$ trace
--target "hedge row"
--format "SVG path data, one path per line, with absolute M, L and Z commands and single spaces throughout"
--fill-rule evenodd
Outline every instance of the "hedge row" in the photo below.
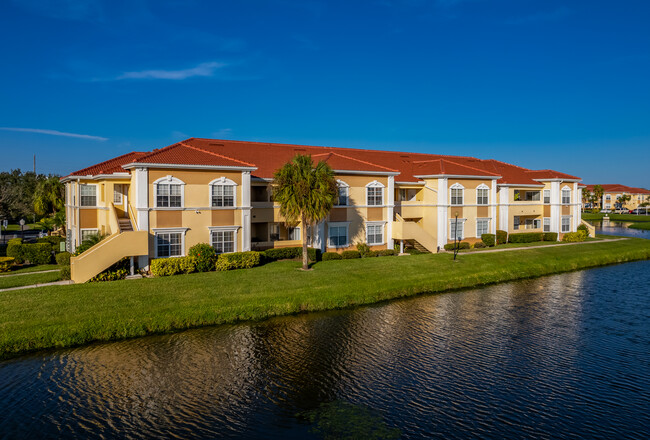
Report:
M 481 237 L 482 243 L 489 247 L 495 246 L 496 242 L 496 235 L 487 233 L 486 234 L 482 234 Z
M 503 244 L 507 243 L 508 232 L 501 230 L 497 230 L 496 233 L 496 243 L 499 244 Z
M 254 251 L 249 251 L 247 252 L 241 252 L 221 254 L 219 255 L 215 265 L 217 271 L 223 271 L 237 269 L 245 269 L 254 267 L 260 264 L 262 253 Z
M 155 259 L 151 261 L 150 266 L 151 273 L 155 276 L 169 276 L 179 274 L 187 274 L 196 271 L 196 257 L 187 256 L 185 257 L 175 257 Z
M 444 249 L 448 251 L 453 251 L 456 246 L 458 250 L 459 249 L 470 249 L 470 243 L 466 242 L 458 242 L 454 243 L 444 244 Z
M 265 263 L 268 262 L 286 259 L 297 259 L 302 258 L 302 247 L 288 247 L 286 248 L 279 248 L 269 249 L 262 252 Z M 321 258 L 321 253 L 320 249 L 308 247 L 308 259 L 313 262 L 319 261 Z
M 23 244 L 20 238 L 9 240 L 7 247 L 7 256 L 15 258 L 15 262 L 18 264 L 22 264 L 27 261 L 35 265 L 47 264 L 51 262 L 52 258 L 52 244 L 47 243 Z
M 543 241 L 543 233 L 539 232 L 532 232 L 528 233 L 514 233 L 509 235 L 508 240 L 509 243 L 527 243 L 538 242 Z
M 322 254 L 322 260 L 325 261 L 335 260 L 364 258 L 373 257 L 393 256 L 398 255 L 396 251 L 392 249 L 385 249 L 381 250 L 368 251 L 363 257 L 361 252 L 353 250 L 346 250 L 341 253 L 333 252 L 326 252 Z
M 15 261 L 15 258 L 11 257 L 0 257 L 0 272 L 8 272 Z

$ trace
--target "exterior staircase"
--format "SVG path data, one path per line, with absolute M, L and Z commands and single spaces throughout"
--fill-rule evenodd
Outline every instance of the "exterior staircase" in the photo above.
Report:
M 416 240 L 409 240 L 410 244 L 417 250 L 420 252 L 426 253 L 430 253 L 431 251 L 425 247 Z
M 415 248 L 422 252 L 437 252 L 437 240 L 415 222 L 405 221 L 399 214 L 395 214 L 396 220 L 392 224 L 392 238 L 395 240 L 402 240 L 410 242 L 414 245 Z
M 121 218 L 118 220 L 118 224 L 120 232 L 124 232 L 133 231 L 133 227 L 131 222 L 129 218 Z

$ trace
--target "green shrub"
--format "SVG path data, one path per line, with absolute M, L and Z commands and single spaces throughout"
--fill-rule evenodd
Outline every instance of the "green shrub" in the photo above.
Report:
M 341 260 L 342 258 L 341 254 L 340 254 L 336 252 L 326 252 L 322 254 L 322 261 L 337 260 Z
M 577 231 L 584 231 L 588 237 L 589 234 L 589 230 L 588 227 L 584 224 L 580 224 L 577 228 Z
M 393 249 L 385 249 L 381 250 L 377 250 L 378 256 L 393 256 L 397 255 L 397 252 Z
M 23 264 L 24 262 L 23 250 L 22 243 L 22 239 L 16 238 L 8 241 L 7 245 L 6 256 L 15 258 L 15 264 Z
M 71 277 L 71 273 L 70 275 L 71 270 L 70 266 L 62 266 L 60 270 L 60 276 L 62 280 L 69 280 Z
M 588 233 L 584 231 L 579 231 L 575 232 L 565 233 L 562 239 L 563 242 L 580 242 L 585 241 L 588 235 Z
M 82 243 L 77 247 L 74 253 L 74 256 L 77 256 L 84 252 L 92 247 L 97 244 L 107 236 L 99 234 L 91 234 L 84 239 Z
M 554 232 L 545 232 L 547 233 L 543 233 L 543 241 L 558 241 L 558 233 Z
M 379 250 L 372 250 L 368 252 L 368 254 L 364 257 L 366 258 L 375 257 L 379 257 L 381 251 Z
M 151 261 L 150 266 L 151 273 L 155 276 L 169 276 L 183 273 L 187 274 L 196 271 L 196 258 L 187 256 L 189 257 L 158 258 Z
M 215 266 L 217 259 L 217 253 L 213 247 L 206 243 L 200 243 L 193 246 L 189 249 L 188 255 L 195 258 L 196 264 L 196 271 L 201 272 L 205 272 L 215 270 Z
M 217 271 L 224 271 L 236 269 L 245 269 L 254 267 L 260 264 L 262 253 L 254 251 L 249 251 L 245 252 L 227 253 L 219 255 L 215 265 Z
M 497 230 L 496 233 L 496 244 L 503 244 L 507 243 L 508 233 L 505 231 L 501 230 Z
M 56 263 L 61 266 L 68 266 L 70 265 L 70 261 L 71 255 L 69 252 L 61 252 L 55 255 L 55 257 Z
M 58 236 L 47 236 L 37 239 L 36 243 L 49 243 L 52 247 L 55 252 L 59 252 L 60 244 L 61 242 L 65 242 L 65 238 Z
M 408 254 L 415 255 L 424 254 L 424 252 L 422 252 L 415 248 L 407 248 L 403 250 L 405 251 L 404 252 Z
M 11 257 L 0 257 L 0 272 L 8 272 L 13 264 L 15 263 L 15 258 Z
M 470 249 L 470 244 L 467 242 L 456 242 L 456 246 L 458 246 L 458 249 Z M 444 244 L 444 249 L 449 251 L 453 251 L 454 249 L 454 243 L 449 243 L 445 245 Z
M 277 248 L 265 250 L 263 253 L 264 261 L 274 261 L 286 259 L 302 259 L 302 247 L 288 247 L 286 248 Z M 310 261 L 316 261 L 320 260 L 321 253 L 320 249 L 310 248 L 308 250 L 308 257 Z
M 25 261 L 28 261 L 32 264 L 38 265 L 47 264 L 51 263 L 52 259 L 52 246 L 48 243 L 36 243 L 32 244 L 22 244 L 22 255 Z
M 538 242 L 543 241 L 543 233 L 534 232 L 532 233 L 514 233 L 509 235 L 508 240 L 511 243 L 527 243 Z
M 482 234 L 481 237 L 482 243 L 486 246 L 491 247 L 495 246 L 496 242 L 496 235 L 487 233 L 486 234 Z
M 341 255 L 343 259 L 354 259 L 361 258 L 361 255 L 359 251 L 351 250 L 345 250 L 347 251 L 343 251 Z
M 486 248 L 487 246 L 482 240 L 481 242 L 477 242 L 474 244 L 474 248 Z
M 368 244 L 364 243 L 358 243 L 356 247 L 362 258 L 365 257 L 370 256 L 368 255 L 370 252 L 370 248 Z
M 125 279 L 128 274 L 129 274 L 129 270 L 121 268 L 116 270 L 107 270 L 102 272 L 89 280 L 91 282 L 97 282 L 112 281 L 121 280 Z

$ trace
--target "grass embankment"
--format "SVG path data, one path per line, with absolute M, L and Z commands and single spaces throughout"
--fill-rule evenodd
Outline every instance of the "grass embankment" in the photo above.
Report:
M 646 221 L 648 222 L 641 222 L 635 223 L 629 226 L 629 228 L 635 229 L 646 230 L 650 230 L 650 221 Z
M 610 221 L 615 221 L 638 222 L 650 222 L 650 215 L 621 214 L 615 214 L 611 213 L 613 214 L 608 214 Z M 605 214 L 599 213 L 591 214 L 593 213 L 582 213 L 581 219 L 589 221 L 590 220 L 602 220 Z
M 418 294 L 440 292 L 635 260 L 650 259 L 650 240 L 629 239 L 620 241 L 532 249 L 498 253 L 478 253 L 460 255 L 458 262 L 453 262 L 451 254 L 431 254 L 319 262 L 313 271 L 305 272 L 298 270 L 300 263 L 293 261 L 276 262 L 254 269 L 181 275 L 173 277 L 49 287 L 0 293 L 0 355 L 5 357 L 30 350 L 78 345 L 96 341 L 104 341 L 244 320 L 257 320 L 280 315 L 348 307 Z
M 39 284 L 48 283 L 60 280 L 60 271 L 54 272 L 44 272 L 46 273 L 38 272 L 28 273 L 23 275 L 5 276 L 0 276 L 0 290 L 3 289 Z

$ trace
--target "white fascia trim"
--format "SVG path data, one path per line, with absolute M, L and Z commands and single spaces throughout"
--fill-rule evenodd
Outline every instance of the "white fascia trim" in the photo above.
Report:
M 218 178 L 211 181 L 208 185 L 223 185 L 238 186 L 238 184 L 230 179 L 229 179 L 224 176 Z
M 154 185 L 161 184 L 159 183 L 168 184 L 176 184 L 185 185 L 185 182 L 171 175 L 167 175 L 167 176 L 162 177 L 151 183 Z
M 176 232 L 185 233 L 190 228 L 186 227 L 175 227 L 173 228 L 154 228 L 150 229 L 155 233 L 157 232 L 168 233 L 178 233 Z
M 388 172 L 366 171 L 344 170 L 334 170 L 333 169 L 334 173 L 341 174 L 350 174 L 369 175 L 396 176 L 400 174 L 399 172 Z
M 423 181 L 414 182 L 396 181 L 395 180 L 395 184 L 398 185 L 412 185 L 423 186 L 427 183 Z
M 482 183 L 475 188 L 477 189 L 488 189 L 488 190 L 491 188 L 484 183 Z
M 208 226 L 208 228 L 210 232 L 221 231 L 237 231 L 242 227 L 238 225 L 233 225 L 231 226 Z
M 531 180 L 542 182 L 580 182 L 583 180 L 581 179 L 571 179 L 557 178 L 553 178 L 551 179 L 533 179 Z
M 205 165 L 191 165 L 175 164 L 153 163 L 142 163 L 136 162 L 123 165 L 122 168 L 127 169 L 139 167 L 140 168 L 166 168 L 189 169 L 225 170 L 253 171 L 258 169 L 257 167 L 241 166 L 227 166 Z
M 366 185 L 365 186 L 366 188 L 371 187 L 378 187 L 385 188 L 385 185 L 380 182 L 376 181 L 378 180 L 374 180 Z
M 383 225 L 387 223 L 387 221 L 365 221 L 366 225 Z M 348 223 L 350 222 L 345 222 Z
M 258 182 L 264 182 L 268 183 L 273 181 L 273 178 L 265 178 L 261 177 L 251 176 L 251 181 Z
M 340 187 L 349 187 L 349 184 L 339 179 L 336 179 L 337 185 Z
M 94 176 L 92 180 L 114 179 L 119 179 L 130 178 L 131 174 L 127 172 L 120 172 L 122 173 L 104 174 L 99 174 Z
M 545 186 L 541 184 L 540 185 L 534 184 L 506 184 L 500 183 L 499 182 L 498 187 L 513 187 L 518 188 L 516 187 L 535 188 L 544 188 Z
M 414 177 L 422 179 L 425 178 L 469 178 L 488 179 L 492 180 L 493 179 L 498 179 L 503 177 L 501 176 L 497 176 L 475 175 L 454 175 L 440 174 L 435 175 L 414 175 Z

